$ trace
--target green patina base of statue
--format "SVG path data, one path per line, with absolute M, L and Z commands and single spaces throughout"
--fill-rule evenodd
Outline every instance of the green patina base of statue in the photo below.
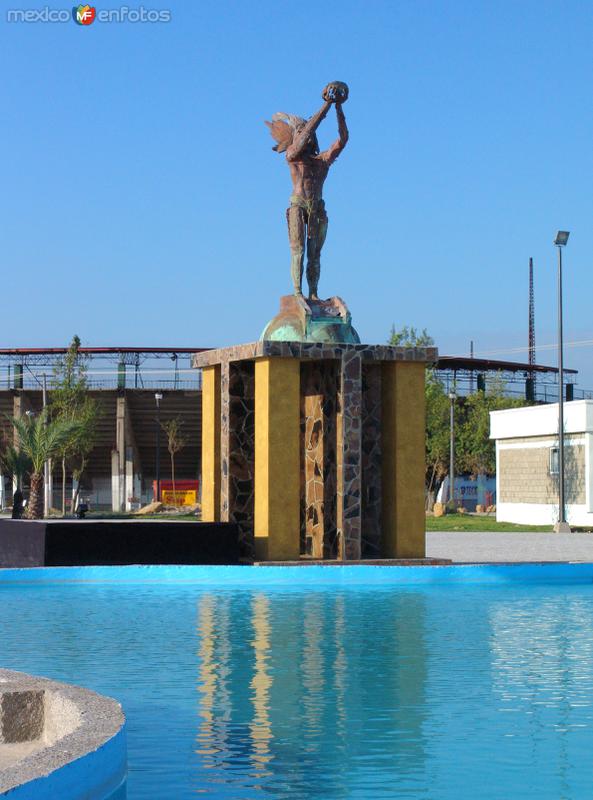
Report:
M 344 302 L 338 296 L 323 300 L 306 298 L 301 295 L 288 295 L 281 298 L 280 311 L 267 325 L 260 338 L 264 340 L 281 341 L 293 341 L 315 343 L 330 343 L 353 344 L 361 343 L 356 331 L 352 326 L 350 313 Z

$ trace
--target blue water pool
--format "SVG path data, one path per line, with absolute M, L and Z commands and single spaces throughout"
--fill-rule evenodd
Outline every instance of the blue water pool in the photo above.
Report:
M 0 584 L 0 665 L 84 685 L 120 700 L 128 717 L 129 800 L 205 797 L 222 798 L 401 798 L 450 800 L 462 798 L 585 798 L 593 794 L 593 584 L 552 584 L 360 586 L 301 586 L 296 578 L 291 588 L 230 587 L 164 584 Z

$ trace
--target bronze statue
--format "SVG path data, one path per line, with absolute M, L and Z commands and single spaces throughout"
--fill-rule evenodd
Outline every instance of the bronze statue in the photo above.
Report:
M 309 288 L 309 299 L 318 300 L 318 286 L 320 271 L 320 253 L 326 237 L 328 220 L 322 195 L 323 185 L 330 167 L 342 151 L 348 140 L 348 132 L 342 106 L 348 97 L 348 86 L 341 82 L 332 82 L 325 87 L 322 94 L 324 102 L 322 108 L 307 121 L 300 117 L 280 112 L 273 115 L 272 122 L 266 122 L 277 144 L 273 149 L 280 153 L 285 151 L 293 184 L 293 193 L 290 199 L 290 206 L 286 211 L 291 252 L 291 273 L 295 295 L 302 296 L 302 283 L 305 242 L 307 251 L 307 264 L 306 275 Z M 326 116 L 332 104 L 335 104 L 339 137 L 327 150 L 320 152 L 315 131 Z

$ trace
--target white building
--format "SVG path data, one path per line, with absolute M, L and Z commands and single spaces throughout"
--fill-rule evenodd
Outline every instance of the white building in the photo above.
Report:
M 490 412 L 490 436 L 496 443 L 497 520 L 525 524 L 539 525 L 552 524 L 558 521 L 558 403 Z M 572 526 L 593 526 L 593 400 L 570 401 L 564 404 L 565 456 L 565 508 L 567 520 Z

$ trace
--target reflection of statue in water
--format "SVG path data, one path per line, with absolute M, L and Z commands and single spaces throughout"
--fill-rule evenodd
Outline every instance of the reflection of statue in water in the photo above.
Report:
M 318 285 L 320 272 L 320 253 L 326 237 L 328 220 L 322 195 L 323 185 L 330 167 L 346 145 L 348 138 L 348 132 L 342 106 L 348 97 L 348 87 L 343 82 L 334 82 L 327 85 L 322 95 L 325 102 L 321 109 L 308 120 L 290 114 L 278 113 L 273 115 L 273 122 L 266 122 L 277 144 L 274 148 L 277 152 L 285 152 L 291 174 L 293 189 L 287 216 L 291 254 L 291 275 L 296 295 L 301 296 L 305 242 L 307 249 L 307 268 L 306 272 L 310 299 L 317 300 Z M 315 131 L 328 112 L 332 104 L 335 104 L 338 125 L 339 137 L 327 150 L 320 152 Z

